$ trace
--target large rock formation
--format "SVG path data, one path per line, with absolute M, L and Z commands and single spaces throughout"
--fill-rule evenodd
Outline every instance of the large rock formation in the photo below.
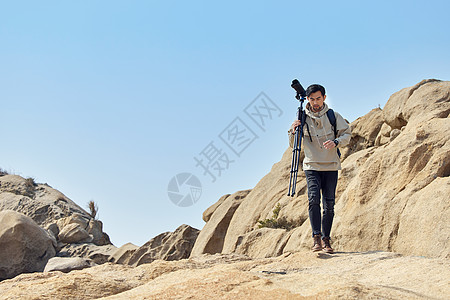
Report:
M 201 231 L 196 241 L 191 253 L 191 257 L 197 255 L 204 253 L 220 253 L 223 246 L 223 241 L 227 233 L 230 221 L 235 211 L 240 204 L 250 191 L 250 190 L 236 192 L 232 195 L 225 195 L 215 204 L 206 210 L 203 216 L 204 220 L 207 222 Z
M 395 251 L 400 253 L 436 257 L 450 257 L 450 204 L 447 199 L 450 192 L 450 118 L 450 83 L 436 80 L 425 80 L 412 87 L 406 88 L 392 95 L 383 109 L 375 109 L 351 124 L 353 133 L 350 144 L 342 150 L 342 169 L 337 191 L 336 215 L 332 235 L 336 250 L 354 251 L 377 250 Z M 307 208 L 306 182 L 303 172 L 299 172 L 296 197 L 291 198 L 286 195 L 292 153 L 289 147 L 280 161 L 273 166 L 271 171 L 243 198 L 231 205 L 230 197 L 222 199 L 208 210 L 207 222 L 194 248 L 193 255 L 204 253 L 241 253 L 256 257 L 267 257 L 311 247 L 311 233 Z M 292 226 L 293 230 L 259 228 L 259 220 L 270 219 L 277 204 L 281 205 L 279 217 Z
M 101 221 L 95 219 L 82 208 L 63 194 L 46 184 L 36 184 L 32 178 L 26 178 L 16 175 L 6 175 L 0 174 L 0 210 L 14 210 L 32 218 L 40 226 L 48 229 L 58 238 L 59 233 L 63 230 L 65 226 L 74 223 L 79 225 L 81 230 L 71 229 L 71 235 L 68 240 L 62 241 L 70 243 L 82 241 L 82 239 L 73 240 L 74 236 L 82 237 L 82 230 L 86 231 L 87 234 L 92 236 L 91 242 L 97 245 L 106 245 L 111 244 L 110 240 L 107 234 L 102 231 L 102 225 Z M 65 239 L 68 234 L 64 234 Z M 85 235 L 84 239 L 88 239 Z
M 19 274 L 32 272 L 43 271 L 46 264 L 55 254 L 56 241 L 50 236 L 48 232 L 41 228 L 30 218 L 15 211 L 7 210 L 5 211 L 0 211 L 0 280 L 11 278 Z
M 142 264 L 150 263 L 155 260 L 160 259 L 171 261 L 187 258 L 190 256 L 193 247 L 199 233 L 199 230 L 187 225 L 182 225 L 173 232 L 165 232 L 153 238 L 142 246 L 141 247 L 137 247 L 131 244 L 127 244 L 118 249 L 116 252 L 111 254 L 110 261 L 123 264 L 127 264 L 133 266 L 138 266 Z
M 10 209 L 24 214 L 32 218 L 38 224 L 43 227 L 61 218 L 71 216 L 74 212 L 89 218 L 89 214 L 83 209 L 60 192 L 52 188 L 46 184 L 38 184 L 31 178 L 26 179 L 17 175 L 5 175 L 0 177 L 0 210 Z
M 54 259 L 46 269 L 51 270 L 61 268 L 65 270 L 70 269 L 73 262 L 68 259 L 73 258 L 77 263 L 74 268 L 79 268 L 78 263 L 83 260 L 83 267 L 98 264 L 102 264 L 108 261 L 135 266 L 151 262 L 156 259 L 177 260 L 189 257 L 193 246 L 200 231 L 187 225 L 182 225 L 174 232 L 166 232 L 155 237 L 141 247 L 125 245 L 119 249 L 111 244 L 108 235 L 102 231 L 102 223 L 61 193 L 45 184 L 36 184 L 32 178 L 26 179 L 16 175 L 10 175 L 0 172 L 0 211 L 11 209 L 29 216 L 37 222 L 36 227 L 39 228 L 38 224 L 46 230 L 39 229 L 55 242 L 56 256 L 63 260 Z M 24 272 L 29 270 L 40 271 L 44 269 L 45 264 L 36 269 L 22 268 Z M 69 266 L 64 263 L 60 266 L 61 262 L 70 261 Z M 8 272 L 14 276 L 21 272 Z M 26 259 L 22 264 L 27 264 Z
M 35 225 L 36 232 L 45 232 L 47 237 L 55 243 L 55 248 L 49 254 L 58 256 L 67 258 L 72 257 L 85 259 L 89 265 L 104 263 L 109 260 L 109 256 L 116 251 L 116 247 L 112 245 L 107 234 L 103 232 L 103 223 L 96 219 L 60 192 L 45 184 L 38 184 L 31 178 L 26 179 L 16 175 L 10 175 L 2 171 L 0 175 L 0 212 L 12 210 L 29 217 Z M 9 276 L 14 276 L 22 272 L 42 271 L 48 258 L 45 254 L 36 268 L 25 267 L 21 265 L 30 265 L 29 260 L 34 256 L 19 256 L 29 250 L 27 242 L 15 244 L 17 255 L 14 262 L 18 271 L 8 272 Z M 33 234 L 25 239 L 33 244 Z M 4 229 L 7 224 L 0 223 L 0 229 Z M 36 236 L 36 243 L 40 242 L 40 237 Z M 4 267 L 9 270 L 13 267 Z M 42 248 L 47 244 L 42 243 Z M 25 248 L 20 250 L 20 246 Z

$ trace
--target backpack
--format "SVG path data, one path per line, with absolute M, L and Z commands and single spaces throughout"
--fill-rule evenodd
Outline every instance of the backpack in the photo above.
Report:
M 333 110 L 329 108 L 326 114 L 332 127 L 334 132 L 335 138 L 337 138 L 337 132 L 336 119 L 335 114 Z M 303 113 L 303 124 L 305 124 L 307 128 L 308 133 L 312 142 L 311 134 L 310 133 L 308 124 L 306 122 L 306 113 Z M 337 148 L 337 153 L 340 159 L 341 155 L 339 148 Z
M 337 130 L 336 119 L 334 111 L 332 109 L 328 109 L 327 114 L 327 116 L 333 128 L 334 133 L 335 137 L 336 139 L 337 137 Z M 337 153 L 340 159 L 341 155 L 339 148 L 337 148 Z

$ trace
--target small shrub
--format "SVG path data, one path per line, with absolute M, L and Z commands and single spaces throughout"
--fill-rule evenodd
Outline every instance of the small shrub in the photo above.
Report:
M 88 202 L 88 206 L 90 213 L 89 213 L 91 217 L 95 219 L 97 215 L 98 211 L 98 205 L 92 200 Z
M 30 177 L 28 177 L 27 179 L 26 177 L 25 183 L 27 190 L 31 191 L 35 190 L 34 189 L 37 185 L 34 178 Z
M 35 194 L 35 188 L 37 185 L 34 178 L 30 177 L 29 177 L 25 179 L 25 195 L 29 197 L 33 198 Z
M 35 178 L 31 177 L 27 177 L 29 178 L 26 178 L 26 184 L 30 186 L 35 186 L 37 185 L 35 181 Z
M 289 230 L 298 226 L 298 222 L 294 222 L 289 220 L 285 217 L 279 217 L 279 212 L 280 214 L 281 206 L 278 202 L 273 211 L 273 213 L 272 218 L 258 221 L 259 225 L 257 226 L 260 228 L 268 227 L 266 228 L 280 228 L 284 229 Z
M 0 178 L 2 176 L 9 175 L 9 173 L 5 170 L 1 168 L 0 169 Z

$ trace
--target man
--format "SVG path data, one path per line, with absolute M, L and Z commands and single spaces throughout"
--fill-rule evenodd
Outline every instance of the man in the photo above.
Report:
M 306 115 L 306 124 L 304 127 L 303 148 L 305 156 L 303 163 L 303 169 L 305 173 L 307 182 L 309 207 L 309 215 L 314 243 L 312 250 L 317 251 L 323 250 L 328 253 L 333 253 L 330 240 L 330 234 L 334 215 L 335 193 L 338 177 L 338 172 L 341 168 L 340 159 L 337 150 L 337 146 L 344 146 L 349 143 L 351 136 L 351 130 L 348 124 L 340 114 L 334 112 L 336 123 L 336 127 L 337 137 L 327 114 L 328 106 L 324 102 L 326 98 L 324 86 L 313 84 L 307 88 L 306 93 L 308 102 L 305 109 Z M 293 123 L 289 131 L 289 138 L 290 146 L 293 147 L 295 131 L 296 127 L 300 125 L 300 121 L 296 119 Z M 323 217 L 320 210 L 321 190 L 322 192 Z

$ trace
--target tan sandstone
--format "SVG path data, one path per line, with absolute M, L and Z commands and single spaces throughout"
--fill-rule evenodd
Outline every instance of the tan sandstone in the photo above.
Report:
M 386 252 L 343 252 L 332 255 L 319 255 L 308 252 L 287 253 L 274 258 L 251 259 L 234 254 L 228 255 L 204 255 L 178 261 L 164 261 L 158 260 L 135 268 L 123 265 L 107 264 L 68 273 L 55 272 L 20 275 L 13 279 L 0 282 L 0 299 L 98 299 L 103 297 L 107 299 L 301 299 L 446 299 L 450 292 L 450 266 L 448 260 L 435 259 L 413 256 L 402 256 L 398 254 Z

